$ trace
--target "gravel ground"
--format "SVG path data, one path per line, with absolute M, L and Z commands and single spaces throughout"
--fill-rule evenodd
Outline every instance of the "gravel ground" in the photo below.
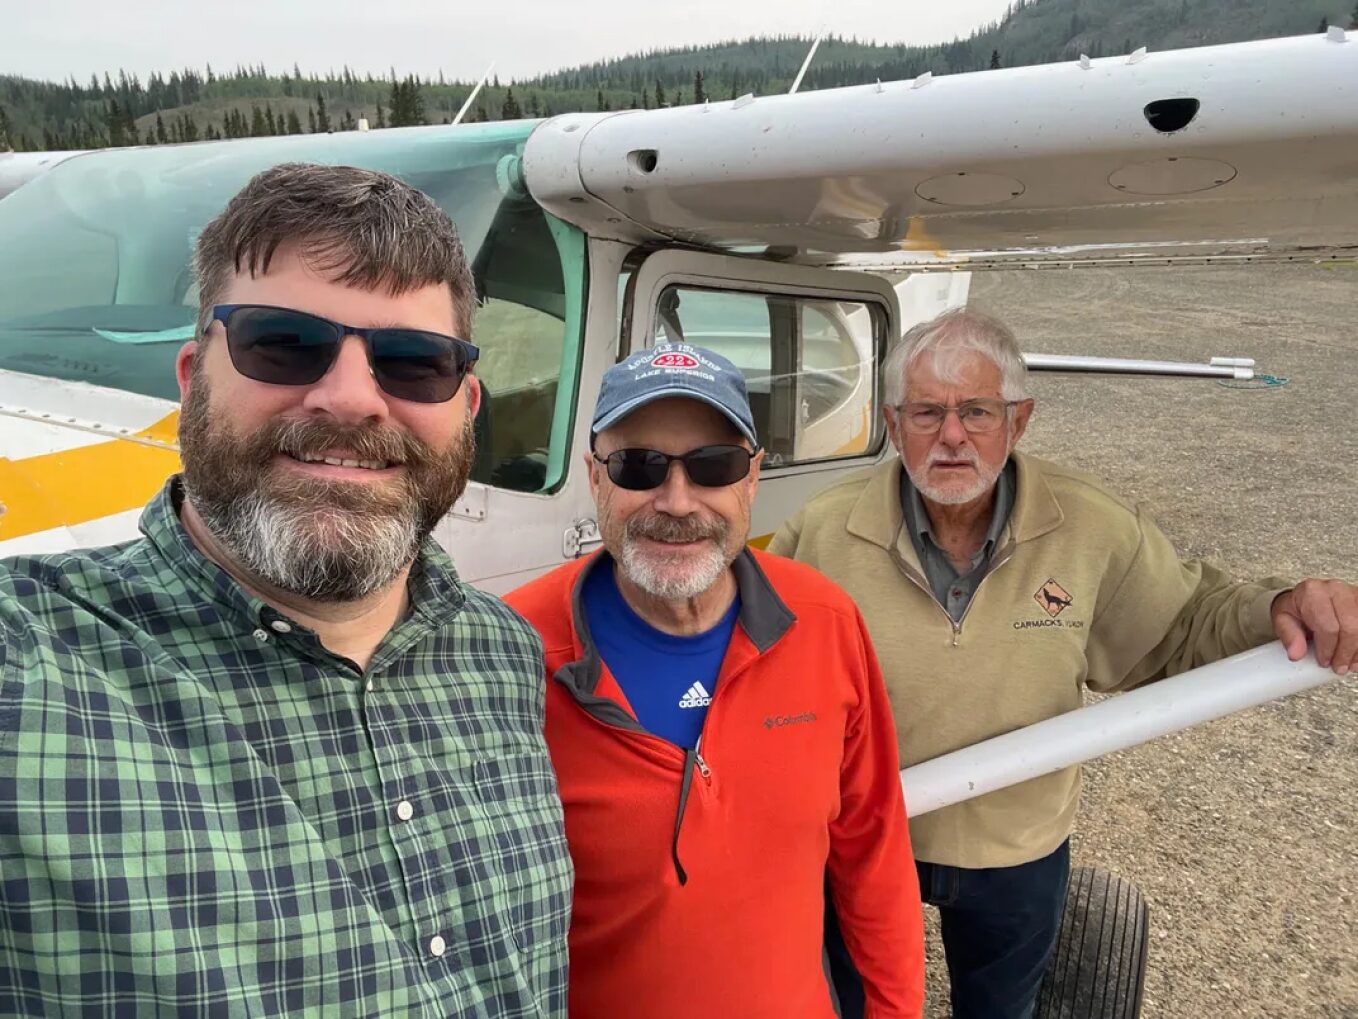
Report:
M 1213 381 L 1034 375 L 1036 412 L 1023 448 L 1097 473 L 1126 496 L 1148 504 L 1185 557 L 1208 557 L 1239 576 L 1335 576 L 1358 580 L 1358 328 L 1352 323 L 1358 265 L 1233 268 L 1046 271 L 976 274 L 970 304 L 1010 322 L 1026 350 L 1198 361 L 1213 355 L 1252 356 L 1264 372 L 1290 378 L 1289 385 L 1261 392 L 1227 388 Z M 1105 758 L 1087 767 L 1084 804 L 1073 841 L 1075 862 L 1115 871 L 1138 884 L 1151 908 L 1150 958 L 1143 1015 L 1149 1019 L 1358 1017 L 1358 801 L 1358 680 L 1349 679 Z M 946 976 L 935 932 L 931 931 L 930 1017 L 946 1017 Z

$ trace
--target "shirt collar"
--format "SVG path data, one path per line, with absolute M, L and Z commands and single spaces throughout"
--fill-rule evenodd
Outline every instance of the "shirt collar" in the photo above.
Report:
M 279 611 L 246 591 L 238 582 L 201 552 L 184 527 L 179 515 L 184 496 L 181 474 L 173 476 L 144 509 L 139 522 L 139 528 L 164 565 L 202 599 L 225 613 L 248 620 L 250 627 L 264 626 L 282 617 Z M 466 601 L 465 591 L 450 558 L 432 538 L 426 538 L 412 566 L 407 583 L 412 615 L 431 626 L 440 625 Z

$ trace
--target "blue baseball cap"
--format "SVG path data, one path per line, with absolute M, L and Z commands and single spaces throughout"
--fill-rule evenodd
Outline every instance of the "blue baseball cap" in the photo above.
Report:
M 720 411 L 757 448 L 758 442 L 744 377 L 732 362 L 711 350 L 685 343 L 665 343 L 633 354 L 607 370 L 603 377 L 591 429 L 592 435 L 607 429 L 641 407 L 662 398 L 679 397 L 701 401 Z

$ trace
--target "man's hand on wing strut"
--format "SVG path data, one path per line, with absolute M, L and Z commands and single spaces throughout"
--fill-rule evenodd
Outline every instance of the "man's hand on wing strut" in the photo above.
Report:
M 1277 596 L 1273 601 L 1271 612 L 1275 632 L 1286 648 L 1290 660 L 1297 661 L 1306 654 L 1308 638 L 1313 640 L 1317 662 L 1343 676 L 1358 667 L 1358 586 L 1331 579 L 1306 579 L 1294 588 Z

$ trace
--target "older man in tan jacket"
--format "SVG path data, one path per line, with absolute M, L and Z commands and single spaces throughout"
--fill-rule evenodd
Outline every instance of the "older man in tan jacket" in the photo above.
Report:
M 1334 580 L 1236 582 L 1205 562 L 1180 562 L 1171 543 L 1148 516 L 1085 474 L 1013 451 L 1033 411 L 1022 356 L 1011 332 L 996 320 L 957 310 L 911 330 L 886 359 L 887 427 L 900 456 L 822 492 L 778 531 L 769 550 L 815 565 L 849 592 L 860 607 L 881 661 L 896 718 L 902 765 L 916 763 L 1079 707 L 1083 685 L 1098 691 L 1123 690 L 1228 656 L 1278 637 L 1298 659 L 1313 635 L 1318 661 L 1344 674 L 1358 659 L 1358 588 Z M 1080 770 L 1074 767 L 911 820 L 922 896 L 940 908 L 955 1019 L 1028 1019 L 1054 942 L 1069 868 L 1068 841 L 1078 802 Z M 855 975 L 831 925 L 828 935 L 836 986 L 846 1018 L 859 1014 Z

